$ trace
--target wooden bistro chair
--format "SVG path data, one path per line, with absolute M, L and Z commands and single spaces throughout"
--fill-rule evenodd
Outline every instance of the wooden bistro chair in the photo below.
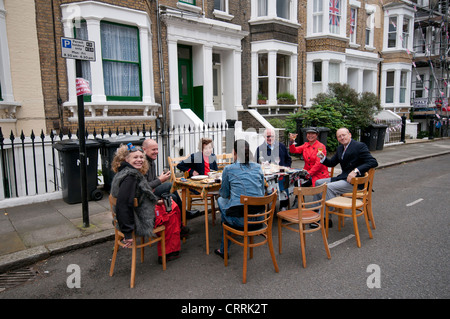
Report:
M 368 172 L 369 178 L 368 191 L 368 195 L 366 208 L 367 210 L 369 221 L 371 222 L 372 228 L 372 229 L 376 230 L 376 227 L 373 215 L 372 204 L 372 199 L 373 183 L 375 171 L 375 168 L 371 168 Z M 346 194 L 342 194 L 342 196 L 351 197 L 353 193 L 344 193 Z
M 191 155 L 187 155 L 189 156 L 170 158 L 172 157 L 168 157 L 168 161 L 171 172 L 171 182 L 175 182 L 174 181 L 178 175 L 176 166 L 182 161 L 188 158 Z M 191 210 L 192 205 L 200 205 L 204 206 L 204 203 L 202 199 L 200 194 L 195 194 L 188 190 L 187 195 L 187 210 Z M 212 219 L 212 225 L 215 226 L 215 215 L 216 211 L 215 204 L 215 194 L 211 193 L 210 195 L 208 192 L 207 197 L 210 202 L 211 211 Z M 183 172 L 185 178 L 188 178 L 188 172 Z M 206 215 L 209 212 L 205 212 Z M 182 204 L 185 205 L 185 203 Z M 181 198 L 181 193 L 180 196 Z
M 331 259 L 331 256 L 323 223 L 318 221 L 323 221 L 324 217 L 326 192 L 327 188 L 327 184 L 326 183 L 316 187 L 298 187 L 294 188 L 294 193 L 297 197 L 298 204 L 298 208 L 277 212 L 278 222 L 279 253 L 282 254 L 282 227 L 299 233 L 300 237 L 300 243 L 302 255 L 303 267 L 306 268 L 305 239 L 305 234 L 321 230 L 324 244 L 328 259 Z M 317 194 L 322 194 L 322 199 L 314 201 L 315 200 L 306 201 L 304 196 L 312 196 Z M 319 227 L 312 229 L 305 229 L 305 226 L 312 223 L 316 223 Z M 286 220 L 286 224 L 282 222 Z M 292 225 L 298 225 L 295 227 Z
M 223 170 L 226 166 L 233 163 L 234 158 L 232 153 L 223 153 L 225 154 L 220 154 L 216 155 L 217 161 L 217 163 L 219 171 Z
M 154 229 L 153 231 L 156 235 L 158 232 L 161 236 L 149 238 L 146 242 L 144 237 L 141 237 L 141 243 L 138 245 L 136 236 L 133 230 L 132 234 L 133 242 L 131 247 L 132 253 L 131 273 L 130 288 L 134 288 L 135 282 L 135 274 L 137 253 L 137 249 L 140 248 L 141 250 L 141 264 L 144 260 L 144 247 L 149 246 L 158 242 L 161 242 L 162 264 L 164 270 L 166 270 L 166 264 L 165 241 L 165 226 L 162 225 Z M 123 247 L 125 245 L 121 242 L 124 238 L 124 234 L 118 230 L 116 215 L 113 208 L 116 204 L 117 199 L 111 195 L 109 195 L 109 199 L 113 220 L 114 227 L 115 231 L 114 248 L 113 255 L 110 268 L 110 276 L 113 276 L 116 258 L 119 247 Z M 137 197 L 134 200 L 134 206 L 137 207 Z
M 360 237 L 357 222 L 357 217 L 364 216 L 370 239 L 373 238 L 368 219 L 367 207 L 368 193 L 368 186 L 369 176 L 366 172 L 364 177 L 353 178 L 351 182 L 353 186 L 352 197 L 340 196 L 330 199 L 325 202 L 326 208 L 326 233 L 328 237 L 328 226 L 329 214 L 333 214 L 338 216 L 338 228 L 340 231 L 341 225 L 341 218 L 348 217 L 352 218 L 357 245 L 359 247 L 361 247 Z M 334 207 L 335 211 L 330 211 L 330 207 Z M 346 210 L 350 210 L 350 213 L 345 213 Z M 362 185 L 362 189 L 357 188 Z
M 241 195 L 240 199 L 242 204 L 244 204 L 244 228 L 237 228 L 224 223 L 223 226 L 224 248 L 224 265 L 228 266 L 228 240 L 229 240 L 243 247 L 244 252 L 243 257 L 243 283 L 245 284 L 247 280 L 247 254 L 250 247 L 250 259 L 253 258 L 253 248 L 268 243 L 269 248 L 273 264 L 276 272 L 278 273 L 279 269 L 274 252 L 272 237 L 272 225 L 277 197 L 277 193 L 275 192 L 270 195 L 262 197 L 252 197 Z M 262 213 L 249 214 L 248 210 L 250 206 L 254 206 L 257 205 L 265 205 L 265 209 Z M 242 242 L 235 238 L 237 236 L 242 237 Z M 254 218 L 260 219 L 255 222 Z M 257 237 L 257 242 L 253 239 Z

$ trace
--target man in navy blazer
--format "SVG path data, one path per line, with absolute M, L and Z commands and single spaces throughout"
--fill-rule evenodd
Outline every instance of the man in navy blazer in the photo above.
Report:
M 342 171 L 341 174 L 335 177 L 322 179 L 316 181 L 316 186 L 320 186 L 327 181 L 327 189 L 326 200 L 342 195 L 343 193 L 352 192 L 353 186 L 350 182 L 355 177 L 362 176 L 370 169 L 378 166 L 378 162 L 371 154 L 366 144 L 351 139 L 351 134 L 347 128 L 341 128 L 336 132 L 336 136 L 340 144 L 337 149 L 336 153 L 330 159 L 325 157 L 321 151 L 316 155 L 321 158 L 321 163 L 328 167 L 333 167 L 340 163 Z
M 292 159 L 285 145 L 283 143 L 275 141 L 275 131 L 269 128 L 264 131 L 265 142 L 257 147 L 255 154 L 255 162 L 259 163 L 261 164 L 262 157 L 264 162 L 269 162 L 275 164 L 275 160 L 278 156 L 280 166 L 291 167 Z

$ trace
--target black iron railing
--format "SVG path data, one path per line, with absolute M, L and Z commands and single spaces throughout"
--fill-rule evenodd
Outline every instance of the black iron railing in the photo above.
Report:
M 53 134 L 45 135 L 42 130 L 38 136 L 32 131 L 29 137 L 22 133 L 17 138 L 12 131 L 8 137 L 4 136 L 0 126 L 0 173 L 2 182 L 0 186 L 0 200 L 17 197 L 49 193 L 59 191 L 61 183 L 60 162 L 57 150 L 53 147 L 55 143 L 68 139 L 77 140 L 79 136 L 78 131 L 73 135 L 69 130 L 68 134 Z M 159 171 L 168 166 L 167 160 L 169 156 L 174 157 L 186 155 L 198 150 L 199 140 L 203 137 L 211 137 L 214 142 L 214 153 L 220 154 L 225 152 L 225 138 L 228 127 L 226 123 L 217 123 L 198 126 L 171 127 L 165 130 L 148 128 L 148 131 L 143 124 L 142 129 L 137 128 L 136 130 L 117 127 L 114 133 L 111 129 L 106 132 L 102 129 L 99 134 L 95 129 L 91 132 L 85 132 L 85 138 L 92 139 L 100 142 L 116 137 L 134 136 L 142 139 L 151 138 L 157 141 L 159 146 L 159 152 L 157 164 Z M 103 181 L 101 172 L 104 165 L 100 162 L 103 157 L 99 156 L 98 167 L 100 185 Z M 100 153 L 103 146 L 99 146 Z

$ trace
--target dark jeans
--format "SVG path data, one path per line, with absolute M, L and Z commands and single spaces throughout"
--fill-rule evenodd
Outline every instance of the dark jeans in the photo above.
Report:
M 172 183 L 170 182 L 165 182 L 156 187 L 153 191 L 153 192 L 157 197 L 161 198 L 161 195 L 165 193 L 170 193 L 170 191 L 172 187 Z M 179 196 L 177 191 L 176 191 L 172 193 L 171 194 L 171 195 L 173 199 L 180 209 L 180 212 L 182 209 L 182 202 L 180 197 Z

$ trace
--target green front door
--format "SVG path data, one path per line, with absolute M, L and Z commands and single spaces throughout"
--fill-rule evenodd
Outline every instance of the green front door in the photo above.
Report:
M 195 95 L 195 91 L 199 91 L 194 89 L 193 84 L 192 59 L 192 47 L 184 45 L 178 45 L 178 64 L 179 86 L 179 99 L 180 107 L 183 108 L 191 109 L 199 118 L 203 120 L 203 112 L 202 101 L 196 101 Z

